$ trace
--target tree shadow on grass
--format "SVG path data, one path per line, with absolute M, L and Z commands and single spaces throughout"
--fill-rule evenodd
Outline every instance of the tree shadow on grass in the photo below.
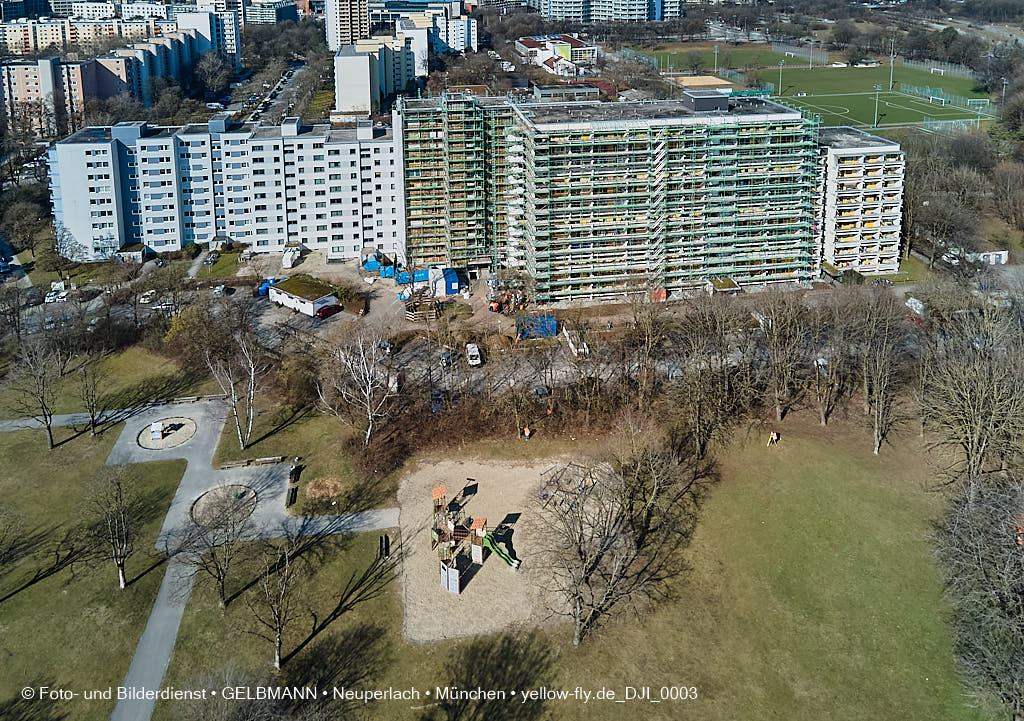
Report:
M 273 427 L 269 429 L 257 438 L 249 443 L 249 449 L 265 440 L 311 416 L 311 410 L 308 406 L 290 407 L 282 408 L 275 412 L 272 419 Z
M 27 700 L 19 696 L 0 700 L 0 718 L 4 721 L 62 721 L 69 718 L 68 714 L 60 709 L 60 704 L 54 701 L 35 698 Z M 34 679 L 24 684 L 26 688 L 37 690 L 41 687 L 60 688 L 60 684 L 52 680 Z
M 52 577 L 66 569 L 73 569 L 74 563 L 84 561 L 89 557 L 90 547 L 82 538 L 77 529 L 70 529 L 47 553 L 52 555 L 51 560 L 35 570 L 30 576 L 13 589 L 0 595 L 0 604 L 42 581 Z M 7 718 L 0 714 L 0 719 Z
M 505 633 L 496 637 L 483 637 L 472 640 L 452 654 L 446 666 L 447 685 L 467 689 L 505 690 L 506 692 L 550 684 L 554 676 L 555 657 L 549 642 L 537 631 L 522 633 Z M 540 700 L 521 703 L 517 696 L 504 699 L 443 699 L 419 716 L 421 721 L 533 721 L 545 717 L 548 711 L 546 701 Z
M 98 426 L 104 430 L 124 421 L 151 406 L 157 403 L 179 397 L 191 389 L 204 378 L 205 374 L 197 370 L 187 370 L 165 374 L 139 382 L 135 385 L 104 397 L 103 401 L 104 409 L 100 412 Z

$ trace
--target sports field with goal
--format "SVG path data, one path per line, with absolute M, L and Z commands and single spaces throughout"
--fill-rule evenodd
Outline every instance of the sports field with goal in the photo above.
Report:
M 782 104 L 820 115 L 824 126 L 846 125 L 861 126 L 873 126 L 875 122 L 875 92 L 861 92 L 797 96 L 788 95 L 775 99 Z M 979 118 L 979 114 L 973 110 L 944 103 L 939 98 L 929 99 L 897 92 L 879 92 L 878 97 L 878 126 L 924 123 L 930 121 L 974 120 Z

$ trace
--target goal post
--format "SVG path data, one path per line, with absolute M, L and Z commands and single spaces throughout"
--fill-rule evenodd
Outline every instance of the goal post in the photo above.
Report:
M 931 74 L 936 75 L 944 76 L 945 73 L 945 69 L 941 68 L 933 67 L 930 70 Z
M 937 96 L 929 96 L 928 100 L 930 104 L 934 104 L 942 106 L 945 106 L 947 102 L 945 98 Z

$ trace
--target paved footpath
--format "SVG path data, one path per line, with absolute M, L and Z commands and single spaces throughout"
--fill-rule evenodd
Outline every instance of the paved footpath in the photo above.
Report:
M 124 464 L 184 458 L 187 466 L 169 508 L 155 547 L 171 556 L 148 620 L 122 685 L 126 687 L 156 691 L 160 689 L 175 646 L 178 630 L 195 579 L 193 569 L 174 557 L 176 539 L 186 527 L 191 506 L 202 493 L 226 484 L 244 484 L 256 490 L 258 504 L 251 518 L 259 535 L 265 539 L 291 535 L 315 535 L 375 531 L 398 527 L 398 508 L 379 509 L 356 513 L 303 519 L 288 514 L 285 505 L 288 482 L 288 463 L 221 470 L 212 468 L 212 461 L 228 409 L 225 401 L 203 401 L 189 404 L 172 404 L 108 411 L 103 416 L 104 423 L 123 420 L 126 424 L 107 458 L 107 464 Z M 154 422 L 170 417 L 186 417 L 196 422 L 197 431 L 192 438 L 173 448 L 158 450 L 145 449 L 138 445 L 138 436 Z M 111 717 L 112 721 L 149 721 L 155 706 L 155 700 L 119 700 Z M 0 420 L 0 432 L 43 428 L 36 419 Z M 52 417 L 54 426 L 81 426 L 89 423 L 88 414 L 63 414 Z

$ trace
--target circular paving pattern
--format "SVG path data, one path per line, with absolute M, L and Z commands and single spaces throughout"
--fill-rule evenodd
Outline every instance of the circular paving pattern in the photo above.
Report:
M 222 520 L 237 522 L 245 519 L 252 515 L 257 505 L 257 495 L 254 489 L 241 483 L 222 486 L 209 490 L 198 498 L 193 504 L 191 511 L 191 516 L 196 523 L 203 526 L 221 525 Z
M 152 424 L 145 425 L 138 435 L 137 440 L 139 446 L 146 449 L 155 450 L 162 450 L 172 448 L 187 442 L 196 434 L 196 424 L 192 419 L 181 417 L 171 417 L 156 422 L 162 424 L 162 431 L 157 439 L 153 435 Z

